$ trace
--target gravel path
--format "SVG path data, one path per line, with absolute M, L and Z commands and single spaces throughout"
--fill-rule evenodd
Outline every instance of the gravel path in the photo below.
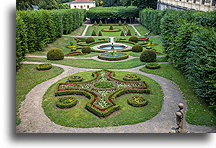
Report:
M 137 57 L 129 56 L 127 59 L 119 61 L 108 61 L 99 59 L 98 56 L 94 56 L 90 57 L 63 57 L 66 59 L 92 59 L 97 61 L 106 62 L 113 62 L 111 63 L 116 62 L 123 62 L 133 59 L 138 58 L 140 57 Z M 40 58 L 48 58 L 46 56 L 42 56 L 32 55 L 28 55 L 25 57 Z M 158 62 L 158 64 L 171 64 L 171 62 Z M 156 56 L 159 57 L 164 57 L 164 55 L 158 55 L 160 56 Z
M 163 91 L 164 95 L 164 101 L 161 112 L 153 118 L 145 122 L 140 123 L 132 125 L 127 125 L 114 127 L 98 128 L 82 128 L 64 127 L 56 124 L 51 121 L 44 113 L 42 106 L 42 98 L 46 91 L 52 84 L 65 77 L 78 72 L 89 71 L 94 71 L 97 69 L 91 69 L 77 68 L 55 64 L 52 66 L 57 66 L 63 68 L 64 72 L 58 76 L 42 83 L 33 88 L 26 96 L 26 99 L 22 102 L 21 106 L 20 111 L 21 124 L 17 126 L 17 133 L 169 133 L 173 127 L 176 127 L 175 120 L 175 113 L 178 107 L 177 108 L 179 102 L 186 103 L 183 99 L 182 95 L 177 86 L 171 81 L 162 77 L 151 74 L 149 74 L 139 71 L 142 66 L 130 69 L 125 70 L 121 70 L 117 69 L 115 70 L 124 71 L 128 71 L 137 73 L 148 77 L 154 80 L 159 83 Z M 188 131 L 196 133 L 200 133 L 215 132 L 215 127 L 197 126 L 186 124 L 185 126 Z M 41 62 L 24 62 L 24 64 L 38 64 Z
M 91 26 L 93 25 L 91 24 L 86 24 L 86 27 L 82 34 L 82 36 L 85 36 L 86 33 L 90 25 Z
M 129 24 L 129 26 L 131 26 L 135 31 L 136 33 L 137 31 L 137 35 L 140 36 L 141 36 L 141 35 L 137 29 L 135 28 L 133 24 Z

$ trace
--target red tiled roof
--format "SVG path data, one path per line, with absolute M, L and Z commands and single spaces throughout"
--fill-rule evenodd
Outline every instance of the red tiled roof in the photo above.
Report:
M 83 3 L 94 2 L 96 1 L 88 0 L 76 0 L 74 1 L 70 1 L 73 3 Z

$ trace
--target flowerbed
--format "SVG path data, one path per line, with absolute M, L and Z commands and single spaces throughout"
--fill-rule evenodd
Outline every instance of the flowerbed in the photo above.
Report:
M 36 69 L 39 70 L 48 70 L 52 68 L 52 64 L 38 64 L 37 66 L 36 64 Z
M 133 97 L 128 99 L 127 102 L 128 104 L 134 107 L 142 107 L 147 105 L 148 103 L 148 101 L 144 98 L 141 96 L 133 96 Z
M 82 55 L 84 53 L 78 52 L 72 52 L 65 55 L 68 56 L 75 56 Z
M 78 102 L 77 100 L 71 97 L 62 97 L 58 99 L 56 103 L 56 105 L 58 108 L 65 109 L 74 107 Z
M 75 82 L 59 83 L 57 86 L 57 90 L 55 93 L 56 96 L 73 95 L 81 95 L 87 97 L 90 101 L 86 104 L 86 109 L 101 118 L 104 118 L 108 116 L 121 108 L 115 102 L 116 98 L 121 96 L 125 94 L 132 93 L 149 94 L 150 92 L 145 82 L 141 81 L 136 81 L 130 82 L 126 81 L 122 81 L 114 78 L 115 73 L 111 71 L 107 70 L 100 70 L 102 71 L 97 71 L 92 73 L 92 75 L 93 79 L 89 81 L 83 82 Z M 81 79 L 81 77 L 73 76 L 72 77 L 72 78 L 77 79 Z
M 120 32 L 121 30 L 122 29 L 114 28 L 112 30 L 108 29 L 103 29 L 100 31 L 105 32 Z
M 107 53 L 103 53 L 98 56 L 99 59 L 110 61 L 117 61 L 126 59 L 130 56 L 126 53 L 114 52 L 105 52 Z
M 139 81 L 140 79 L 137 75 L 133 74 L 128 74 L 124 76 L 123 80 L 128 81 Z
M 146 68 L 151 69 L 159 69 L 160 68 L 160 64 L 154 63 L 149 63 L 145 65 Z

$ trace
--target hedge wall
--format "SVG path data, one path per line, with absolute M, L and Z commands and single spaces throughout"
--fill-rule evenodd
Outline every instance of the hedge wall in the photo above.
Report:
M 90 8 L 87 13 L 87 17 L 91 19 L 92 22 L 97 21 L 98 24 L 100 20 L 102 20 L 104 24 L 105 22 L 107 25 L 107 19 L 109 18 L 113 19 L 113 22 L 111 23 L 118 23 L 120 19 L 121 20 L 126 19 L 131 19 L 130 21 L 126 20 L 128 23 L 134 20 L 134 18 L 139 17 L 139 9 L 137 7 L 131 6 L 129 7 L 96 7 Z
M 64 34 L 67 34 L 71 32 L 75 29 L 79 27 L 83 23 L 86 11 L 85 10 L 75 9 L 62 9 L 58 10 L 50 10 L 28 11 L 17 11 L 16 14 L 16 28 L 17 60 L 17 66 L 19 66 L 26 52 L 30 52 L 39 51 L 43 49 L 47 44 L 53 42 L 56 38 L 60 37 Z
M 165 50 L 168 55 L 169 59 L 173 62 L 176 67 L 182 71 L 182 72 L 190 82 L 192 82 L 193 87 L 196 94 L 207 102 L 216 110 L 216 61 L 215 63 L 216 55 L 216 44 L 215 46 L 216 36 L 215 30 L 216 24 L 216 11 L 208 12 L 186 11 L 167 10 L 163 11 L 153 10 L 151 9 L 141 10 L 140 15 L 141 21 L 144 26 L 152 31 L 153 28 L 156 28 L 154 33 L 160 33 L 162 37 L 163 41 L 163 45 Z

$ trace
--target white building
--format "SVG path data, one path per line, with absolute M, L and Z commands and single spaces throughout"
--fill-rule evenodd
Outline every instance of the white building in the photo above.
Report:
M 89 8 L 96 7 L 95 1 L 89 0 L 77 0 L 69 2 L 70 8 L 72 9 L 73 8 L 84 9 L 88 10 Z
M 215 8 L 215 0 L 158 0 L 158 8 L 159 10 L 163 10 L 167 8 L 173 9 L 177 9 L 192 10 L 209 11 L 213 11 Z

